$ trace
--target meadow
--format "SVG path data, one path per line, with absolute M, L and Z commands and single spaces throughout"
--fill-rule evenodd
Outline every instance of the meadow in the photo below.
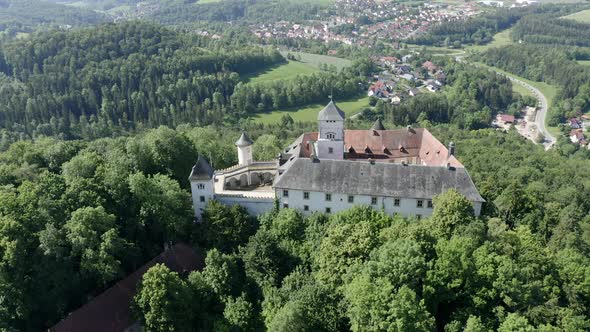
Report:
M 351 64 L 350 60 L 329 56 L 297 52 L 290 52 L 299 60 L 290 60 L 286 63 L 276 66 L 275 66 L 244 76 L 244 82 L 249 83 L 257 83 L 283 79 L 291 79 L 298 75 L 308 75 L 313 73 L 319 71 L 323 64 L 332 65 L 336 66 L 337 69 L 341 69 Z M 283 56 L 287 57 L 287 52 L 282 52 Z
M 328 102 L 327 99 L 325 104 L 315 104 L 302 107 L 295 107 L 281 110 L 277 110 L 269 113 L 257 114 L 250 118 L 254 120 L 258 123 L 270 124 L 279 123 L 283 114 L 289 114 L 295 121 L 304 122 L 315 122 L 317 119 L 318 112 L 323 109 Z M 343 101 L 335 101 L 340 109 L 346 113 L 347 119 L 360 112 L 364 108 L 369 107 L 369 98 L 365 96 Z
M 590 23 L 590 9 L 586 10 L 585 10 L 575 13 L 565 16 L 562 18 L 570 19 L 583 23 Z

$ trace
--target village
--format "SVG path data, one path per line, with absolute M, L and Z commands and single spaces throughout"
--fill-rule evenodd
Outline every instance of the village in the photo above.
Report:
M 481 12 L 477 6 L 471 3 L 452 4 L 447 5 L 426 3 L 415 6 L 410 6 L 391 1 L 359 0 L 338 0 L 335 4 L 335 14 L 324 17 L 317 21 L 303 22 L 292 22 L 282 21 L 271 23 L 266 23 L 252 26 L 252 31 L 259 39 L 282 39 L 289 38 L 319 40 L 326 43 L 333 42 L 340 42 L 348 45 L 371 46 L 378 40 L 399 46 L 399 41 L 424 33 L 431 26 L 443 22 L 466 19 Z
M 372 59 L 383 71 L 373 77 L 374 79 L 369 88 L 367 94 L 370 97 L 374 97 L 395 104 L 400 104 L 403 100 L 414 97 L 421 93 L 436 93 L 445 85 L 445 74 L 442 68 L 429 61 L 425 61 L 418 67 L 410 63 L 412 59 L 417 54 L 411 53 L 401 57 L 400 59 L 391 56 L 383 57 L 376 57 Z
M 513 127 L 524 137 L 538 143 L 542 142 L 544 138 L 539 132 L 535 120 L 537 109 L 533 107 L 525 107 L 518 115 L 498 114 L 492 124 L 493 127 L 507 131 Z M 588 133 L 590 129 L 590 115 L 586 114 L 568 119 L 568 121 L 560 126 L 572 143 L 590 149 L 590 139 Z

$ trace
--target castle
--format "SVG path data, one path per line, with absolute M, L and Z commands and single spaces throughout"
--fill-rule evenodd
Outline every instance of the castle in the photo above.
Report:
M 189 176 L 195 216 L 199 221 L 209 200 L 214 199 L 226 205 L 238 204 L 246 208 L 251 215 L 258 215 L 272 209 L 278 200 L 279 208 L 294 208 L 306 215 L 315 212 L 335 213 L 348 209 L 355 205 L 368 205 L 391 214 L 398 214 L 420 218 L 431 215 L 433 210 L 432 197 L 454 188 L 472 202 L 476 216 L 480 214 L 484 200 L 479 194 L 466 169 L 454 156 L 455 148 L 452 142 L 447 147 L 437 140 L 428 130 L 421 128 L 386 130 L 379 119 L 370 130 L 345 130 L 345 115 L 332 100 L 318 115 L 319 132 L 304 133 L 279 154 L 276 161 L 253 161 L 252 140 L 244 132 L 236 142 L 239 164 L 227 169 L 215 171 L 203 157 L 199 157 Z

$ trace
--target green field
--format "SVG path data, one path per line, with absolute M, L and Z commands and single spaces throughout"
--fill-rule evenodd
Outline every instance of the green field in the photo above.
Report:
M 589 66 L 590 66 L 590 60 L 577 60 L 578 63 L 582 65 Z
M 250 82 L 257 83 L 283 79 L 289 79 L 294 77 L 298 75 L 307 75 L 319 71 L 319 68 L 309 64 L 297 61 L 289 61 L 288 63 L 277 66 L 272 67 L 265 70 L 248 75 L 244 77 L 244 82 Z
M 590 9 L 589 9 L 565 16 L 563 18 L 569 19 L 584 23 L 590 23 Z
M 351 61 L 346 59 L 328 56 L 307 53 L 295 52 L 290 53 L 300 60 L 292 61 L 288 61 L 287 63 L 271 67 L 264 70 L 247 75 L 243 78 L 245 82 L 253 82 L 257 83 L 283 79 L 291 79 L 298 75 L 306 75 L 320 71 L 320 66 L 324 64 L 333 65 L 340 69 L 350 65 Z M 283 56 L 287 56 L 288 52 L 282 52 Z
M 535 97 L 535 95 L 529 90 L 523 87 L 522 85 L 513 83 L 512 86 L 514 92 L 518 93 L 523 96 L 528 96 Z
M 479 52 L 483 52 L 490 48 L 506 46 L 512 43 L 512 41 L 510 38 L 510 33 L 511 29 L 507 29 L 502 31 L 495 34 L 493 38 L 492 42 L 485 45 L 474 45 L 464 48 L 468 51 Z
M 284 51 L 280 53 L 285 57 L 290 53 L 296 57 L 300 58 L 300 62 L 319 68 L 321 64 L 333 65 L 340 69 L 341 69 L 350 65 L 351 61 L 347 59 L 340 58 L 332 56 L 313 54 L 309 53 L 297 52 L 288 52 Z
M 288 114 L 296 121 L 305 122 L 316 121 L 318 113 L 328 102 L 327 100 L 325 104 L 316 104 L 303 107 L 296 107 L 283 110 L 279 110 L 268 113 L 260 114 L 250 117 L 258 123 L 270 124 L 279 122 L 281 118 L 284 114 Z M 364 108 L 369 106 L 369 97 L 360 97 L 360 98 L 339 102 L 337 102 L 338 107 L 342 109 L 346 114 L 349 117 L 359 112 Z

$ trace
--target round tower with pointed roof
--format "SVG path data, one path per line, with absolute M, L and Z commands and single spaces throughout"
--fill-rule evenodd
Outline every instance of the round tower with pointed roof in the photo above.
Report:
M 242 132 L 241 136 L 235 143 L 238 153 L 238 160 L 240 166 L 244 166 L 252 164 L 253 160 L 252 146 L 253 144 L 252 140 L 248 136 L 245 132 Z
M 319 127 L 318 140 L 316 144 L 316 154 L 319 159 L 335 159 L 340 160 L 344 158 L 344 129 L 345 113 L 331 100 L 327 106 L 318 113 L 318 125 Z

